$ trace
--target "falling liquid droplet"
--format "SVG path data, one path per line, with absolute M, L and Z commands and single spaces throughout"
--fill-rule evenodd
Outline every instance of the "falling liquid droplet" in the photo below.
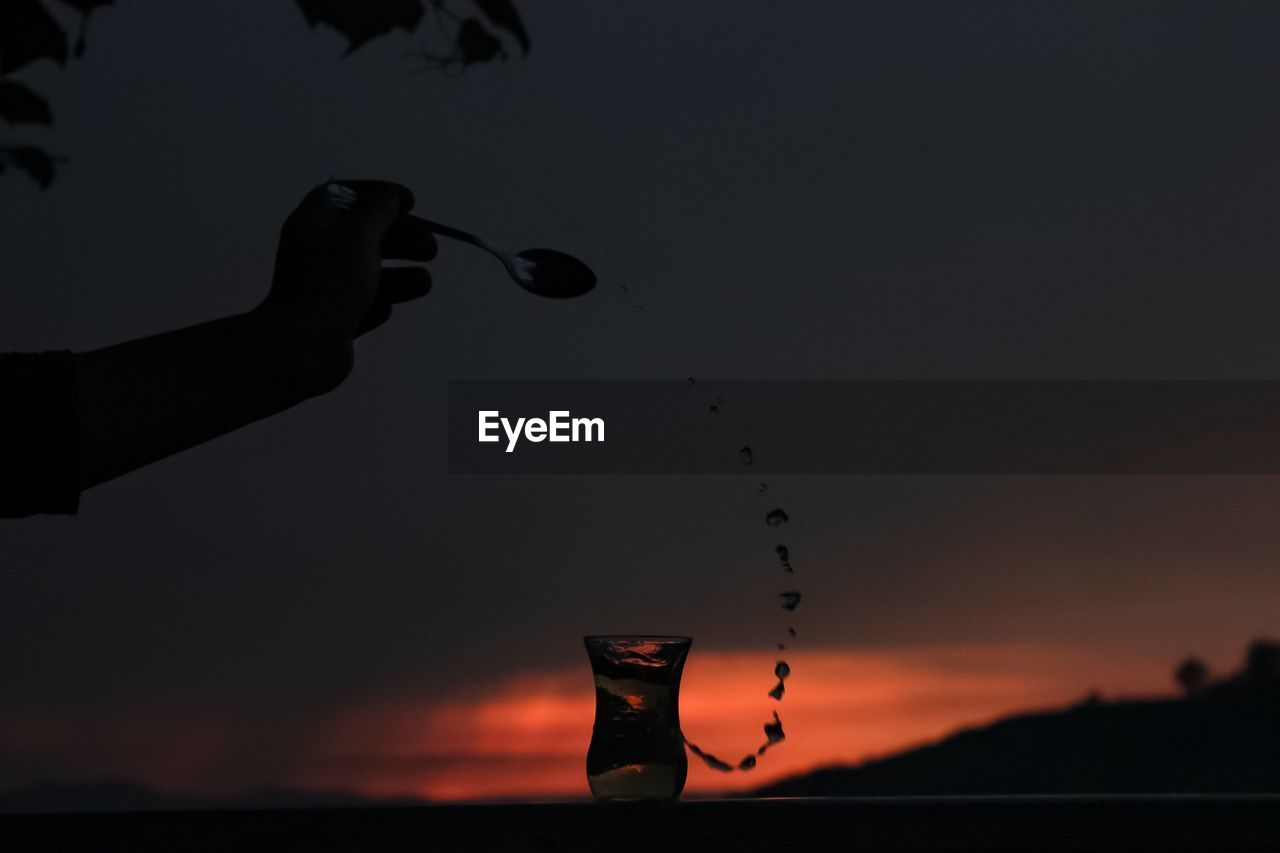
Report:
M 783 741 L 785 737 L 779 715 L 773 711 L 773 722 L 764 724 L 764 731 L 767 741 L 757 749 L 755 754 L 744 757 L 735 767 L 717 757 L 700 749 L 697 745 L 685 740 L 688 749 L 708 767 L 720 772 L 747 771 L 757 767 L 757 756 L 761 756 L 772 746 Z M 778 683 L 767 694 L 780 703 L 786 691 L 785 681 L 791 676 L 791 667 L 786 661 L 777 660 L 774 671 Z M 779 593 L 780 604 L 786 611 L 794 611 L 800 602 L 801 593 L 793 589 Z M 775 508 L 766 514 L 766 524 L 770 527 L 777 527 L 789 522 L 789 515 L 782 508 Z M 775 548 L 775 553 L 786 572 L 792 573 L 789 548 L 784 544 L 777 544 Z M 737 453 L 741 464 L 751 466 L 754 462 L 754 453 L 750 445 L 742 445 Z M 719 414 L 724 397 L 716 397 L 714 402 L 708 406 L 708 414 Z M 760 482 L 757 490 L 758 494 L 765 494 L 769 488 L 768 482 Z M 783 643 L 776 643 L 777 650 L 783 651 L 788 647 Z M 796 636 L 795 628 L 787 628 L 788 634 L 791 638 Z M 689 376 L 686 381 L 687 386 L 693 386 L 696 380 Z
M 621 288 L 621 292 L 624 294 L 629 293 L 628 288 L 626 285 L 622 285 Z
M 685 739 L 685 743 L 692 752 L 704 762 L 708 767 L 721 772 L 732 772 L 733 766 L 715 756 L 705 752 L 696 745 Z
M 773 714 L 774 722 L 770 724 L 765 724 L 764 729 L 769 745 L 778 743 L 784 740 L 785 736 L 780 719 L 776 711 Z
M 778 678 L 778 682 L 768 695 L 780 702 L 785 692 L 784 681 L 790 676 L 791 672 L 789 665 L 786 661 L 778 661 L 776 664 L 774 674 Z
M 692 387 L 695 383 L 694 377 L 688 377 L 686 380 L 686 385 Z

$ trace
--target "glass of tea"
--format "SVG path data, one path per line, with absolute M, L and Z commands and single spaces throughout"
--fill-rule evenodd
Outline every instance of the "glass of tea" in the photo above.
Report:
M 592 738 L 587 757 L 587 773 L 590 789 L 597 800 L 671 800 L 677 798 L 684 787 L 688 766 L 678 713 L 678 693 L 683 667 L 693 639 L 680 636 L 586 636 L 584 640 L 593 671 L 596 696 L 596 712 Z

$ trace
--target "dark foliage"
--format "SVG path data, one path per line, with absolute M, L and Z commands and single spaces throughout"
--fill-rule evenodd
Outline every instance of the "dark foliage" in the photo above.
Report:
M 502 53 L 502 43 L 475 18 L 468 18 L 460 24 L 456 40 L 456 44 L 464 64 L 491 61 Z
M 527 54 L 530 48 L 530 39 L 520 17 L 513 4 L 508 0 L 475 0 L 475 3 L 491 24 L 512 34 L 520 45 L 523 53 Z
M 1208 684 L 1209 672 L 1207 666 L 1201 661 L 1194 657 L 1189 657 L 1175 670 L 1174 677 L 1176 682 L 1188 698 L 1192 698 L 1200 694 Z
M 95 9 L 108 6 L 113 5 L 114 0 L 59 0 L 64 4 L 70 6 L 85 15 L 87 15 Z
M 448 40 L 448 52 L 440 56 L 423 49 L 418 52 L 425 68 L 456 69 L 506 56 L 501 39 L 477 17 L 461 18 L 445 0 L 294 0 L 311 28 L 323 25 L 334 29 L 347 39 L 346 56 L 372 40 L 398 29 L 414 33 L 429 11 L 441 21 L 440 33 Z M 0 120 L 7 124 L 52 124 L 52 113 L 46 100 L 30 87 L 7 76 L 46 58 L 64 67 L 68 58 L 68 34 L 51 9 L 56 1 L 80 14 L 80 25 L 71 54 L 79 58 L 85 51 L 85 32 L 89 15 L 98 8 L 113 5 L 114 0 L 0 0 L 0 76 L 0 108 Z M 11 167 L 26 174 L 44 189 L 53 184 L 58 166 L 67 160 L 33 144 L 7 144 L 0 139 L 0 174 Z M 531 44 L 522 20 L 511 0 L 472 0 L 492 27 L 511 35 L 526 55 Z M 453 35 L 447 34 L 445 20 L 453 25 Z
M 39 0 L 4 0 L 0 5 L 0 73 L 9 74 L 39 59 L 50 59 L 61 65 L 65 64 L 67 57 L 67 39 L 62 27 Z
M 47 101 L 22 83 L 12 80 L 0 78 L 0 119 L 12 124 L 26 123 L 51 124 L 52 118 Z
M 425 15 L 422 0 L 378 0 L 374 2 L 351 2 L 347 0 L 296 0 L 309 26 L 324 24 L 336 30 L 345 36 L 349 43 L 347 54 L 351 53 L 373 38 L 384 35 L 398 27 L 412 33 Z
M 65 158 L 53 155 L 41 148 L 34 146 L 25 145 L 0 148 L 0 163 L 12 166 L 24 172 L 43 188 L 49 187 L 55 178 L 57 165 L 66 162 Z

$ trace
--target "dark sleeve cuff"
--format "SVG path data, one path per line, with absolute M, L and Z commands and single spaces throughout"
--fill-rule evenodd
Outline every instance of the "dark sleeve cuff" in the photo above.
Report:
M 0 354 L 0 517 L 20 517 L 43 513 L 76 514 L 79 502 L 79 434 L 76 371 L 72 354 L 68 350 L 59 352 Z

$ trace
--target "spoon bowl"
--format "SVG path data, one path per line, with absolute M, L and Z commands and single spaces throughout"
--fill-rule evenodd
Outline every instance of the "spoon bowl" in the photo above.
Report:
M 568 254 L 553 249 L 536 248 L 523 250 L 514 257 L 523 262 L 521 275 L 512 277 L 526 290 L 540 296 L 560 299 L 581 296 L 594 288 L 596 281 L 595 273 L 582 261 Z
M 500 250 L 479 236 L 443 224 L 426 221 L 432 232 L 476 246 L 495 256 L 503 265 L 512 279 L 522 288 L 538 296 L 561 299 L 580 296 L 595 288 L 596 277 L 593 271 L 582 261 L 564 252 L 542 248 L 527 249 L 515 254 Z

